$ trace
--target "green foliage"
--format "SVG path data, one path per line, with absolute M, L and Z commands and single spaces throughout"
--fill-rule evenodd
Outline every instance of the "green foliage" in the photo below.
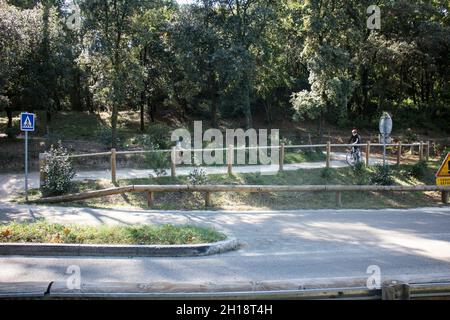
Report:
M 450 152 L 450 147 L 444 147 L 441 153 L 440 160 L 441 164 L 442 163 Z
M 448 56 L 450 27 L 448 23 L 448 1 L 398 1 L 382 0 L 377 3 L 383 10 L 383 28 L 375 32 L 367 32 L 367 10 L 372 1 L 316 0 L 299 1 L 243 0 L 224 1 L 220 0 L 194 1 L 190 6 L 178 6 L 175 1 L 120 0 L 116 1 L 79 1 L 82 17 L 82 27 L 80 31 L 67 30 L 64 22 L 68 15 L 67 1 L 0 0 L 0 97 L 8 97 L 12 111 L 20 111 L 29 107 L 46 111 L 49 123 L 57 112 L 69 110 L 94 112 L 108 110 L 110 114 L 111 137 L 107 144 L 116 147 L 119 110 L 143 111 L 154 123 L 158 117 L 184 118 L 188 115 L 210 120 L 212 127 L 219 127 L 221 118 L 235 117 L 250 127 L 255 113 L 265 113 L 265 120 L 270 123 L 274 117 L 285 118 L 326 120 L 340 125 L 359 124 L 371 127 L 382 109 L 391 112 L 401 127 L 417 123 L 423 127 L 437 127 L 447 132 L 449 127 L 445 120 L 450 117 L 450 84 L 446 71 L 450 68 Z M 165 141 L 155 141 L 161 148 L 165 148 Z
M 320 175 L 322 179 L 329 179 L 332 175 L 332 169 L 330 168 L 325 168 L 321 170 Z
M 161 149 L 170 149 L 173 144 L 171 141 L 171 136 L 172 128 L 164 124 L 153 124 L 147 129 L 147 133 L 149 135 L 144 139 L 149 139 L 154 146 L 156 145 Z
M 11 103 L 10 99 L 6 96 L 2 95 L 0 95 L 0 111 L 6 110 L 6 108 L 10 107 Z
M 394 184 L 394 180 L 391 171 L 388 166 L 377 165 L 370 174 L 369 179 L 370 184 L 376 185 L 387 186 L 392 185 Z
M 293 145 L 295 144 L 293 143 L 292 139 L 285 137 L 284 137 L 280 139 L 280 145 L 283 144 L 286 146 Z
M 146 154 L 146 161 L 151 169 L 154 170 L 155 174 L 159 177 L 166 176 L 167 174 L 167 169 L 170 165 L 170 163 L 167 158 L 167 156 L 163 153 L 157 152 L 153 152 L 155 153 L 150 153 Z
M 105 129 L 101 129 L 98 133 L 98 137 L 102 144 L 106 146 L 106 148 L 111 149 L 113 146 L 112 134 L 112 130 L 109 128 L 103 128 Z M 119 137 L 116 137 L 116 148 L 119 144 L 120 146 L 121 141 Z
M 318 95 L 314 92 L 309 92 L 305 90 L 298 93 L 294 93 L 292 97 L 291 101 L 296 112 L 294 116 L 294 120 L 299 120 L 303 119 L 307 117 L 311 119 L 316 119 L 322 114 L 325 109 L 325 105 Z
M 206 172 L 202 169 L 198 168 L 194 168 L 189 174 L 187 178 L 190 185 L 195 185 L 193 186 L 200 185 L 206 185 L 208 182 L 208 180 Z
M 366 166 L 364 162 L 357 162 L 351 169 L 358 185 L 364 185 L 368 183 L 368 174 Z
M 75 172 L 71 162 L 68 156 L 67 150 L 63 147 L 61 143 L 58 143 L 55 147 L 53 144 L 47 154 L 47 160 L 43 170 L 45 177 L 43 184 L 41 187 L 41 191 L 44 197 L 57 196 L 68 193 L 72 185 L 72 180 L 75 175 Z
M 158 151 L 162 149 L 157 143 L 157 141 L 162 142 L 166 147 L 168 144 L 167 137 L 168 133 L 167 128 L 165 131 L 163 126 L 158 126 L 156 130 L 149 130 L 150 134 L 139 135 L 135 138 L 134 143 L 149 152 L 145 154 L 145 160 L 147 164 L 155 173 L 157 177 L 161 177 L 167 175 L 167 170 L 170 166 L 169 157 L 168 153 Z
M 10 139 L 15 139 L 20 133 L 20 129 L 14 126 L 13 127 L 7 128 L 5 132 L 9 140 Z
M 405 133 L 404 140 L 405 138 L 405 142 L 410 143 L 414 143 L 418 141 L 418 137 L 416 133 L 411 130 L 413 129 L 409 128 L 408 128 Z
M 362 162 L 358 162 L 352 167 L 353 173 L 354 171 L 355 176 L 361 175 L 366 173 L 366 165 Z
M 421 179 L 425 177 L 426 174 L 428 169 L 428 165 L 426 161 L 419 161 L 419 162 L 413 165 L 409 170 L 409 175 L 417 179 Z
M 162 245 L 191 244 L 210 243 L 220 241 L 226 238 L 223 234 L 211 229 L 194 226 L 176 226 L 168 224 L 160 226 L 145 225 L 135 226 L 106 226 L 96 227 L 73 225 L 52 224 L 43 220 L 30 223 L 19 223 L 15 222 L 8 224 L 0 225 L 0 243 L 44 243 L 67 244 L 107 244 Z

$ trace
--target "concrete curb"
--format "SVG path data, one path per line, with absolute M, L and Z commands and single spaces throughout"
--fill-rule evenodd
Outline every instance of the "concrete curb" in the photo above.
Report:
M 109 257 L 182 257 L 205 256 L 223 253 L 237 249 L 240 245 L 239 241 L 235 238 L 231 238 L 226 240 L 214 243 L 190 245 L 94 245 L 72 244 L 33 244 L 11 243 L 0 244 L 0 256 L 86 256 Z
M 305 279 L 277 281 L 251 281 L 216 283 L 192 283 L 170 282 L 136 283 L 117 282 L 95 283 L 83 283 L 79 289 L 69 289 L 66 282 L 62 281 L 27 283 L 0 283 L 0 300 L 9 298 L 24 299 L 30 298 L 43 299 L 154 299 L 170 299 L 174 300 L 185 299 L 290 299 L 357 299 L 382 300 L 382 289 L 370 289 L 366 287 L 367 278 L 339 278 Z M 382 278 L 382 284 L 389 283 L 395 280 L 400 283 L 408 283 L 416 288 L 416 299 L 420 299 L 420 288 L 433 291 L 440 292 L 442 296 L 448 295 L 450 283 L 449 275 L 416 275 L 412 276 L 395 276 Z

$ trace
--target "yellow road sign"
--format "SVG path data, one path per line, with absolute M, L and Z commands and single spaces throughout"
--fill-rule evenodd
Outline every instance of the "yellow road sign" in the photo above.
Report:
M 450 186 L 450 152 L 446 157 L 444 161 L 438 171 L 436 175 L 436 184 L 439 186 Z
M 439 186 L 450 186 L 450 178 L 437 178 L 436 181 L 436 185 Z

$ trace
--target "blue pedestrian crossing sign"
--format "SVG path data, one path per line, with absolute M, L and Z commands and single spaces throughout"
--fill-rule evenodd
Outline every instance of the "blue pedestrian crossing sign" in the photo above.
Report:
M 27 132 L 31 132 L 35 131 L 35 114 L 27 113 L 22 113 L 20 119 L 21 131 Z

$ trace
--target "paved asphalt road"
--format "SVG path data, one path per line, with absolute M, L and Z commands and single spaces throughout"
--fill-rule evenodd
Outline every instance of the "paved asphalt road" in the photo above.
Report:
M 311 210 L 266 212 L 170 212 L 119 210 L 103 210 L 72 208 L 56 208 L 13 206 L 3 203 L 0 207 L 0 221 L 44 216 L 53 221 L 75 221 L 81 223 L 134 223 L 151 222 L 156 223 L 169 222 L 208 225 L 233 235 L 243 242 L 242 249 L 221 255 L 191 258 L 51 258 L 0 257 L 0 282 L 49 281 L 65 281 L 67 266 L 80 265 L 83 283 L 102 282 L 124 282 L 145 283 L 158 281 L 171 282 L 204 283 L 208 282 L 221 283 L 240 281 L 267 281 L 336 278 L 356 278 L 367 277 L 366 271 L 369 266 L 376 265 L 381 268 L 382 278 L 450 278 L 450 207 L 401 210 Z
M 72 265 L 80 265 L 83 283 L 104 282 L 136 282 L 140 283 L 157 282 L 220 283 L 257 281 L 300 280 L 339 278 L 350 279 L 367 277 L 367 268 L 372 265 L 380 266 L 383 278 L 414 279 L 419 277 L 432 278 L 450 278 L 450 207 L 401 210 L 316 210 L 261 212 L 226 212 L 222 211 L 202 212 L 161 212 L 130 209 L 114 210 L 100 210 L 85 208 L 69 208 L 25 206 L 11 204 L 6 201 L 23 187 L 22 175 L 0 175 L 0 223 L 12 220 L 32 219 L 42 217 L 52 221 L 66 223 L 107 224 L 170 223 L 209 225 L 238 238 L 243 244 L 240 250 L 221 255 L 191 258 L 57 258 L 0 257 L 0 282 L 65 281 L 67 268 Z M 108 178 L 108 172 L 81 172 L 76 179 L 95 178 Z M 293 170 L 320 167 L 325 165 L 321 162 L 312 164 L 287 165 L 284 169 Z M 121 173 L 129 177 L 148 175 L 146 170 L 125 171 Z M 336 154 L 333 166 L 345 166 L 344 158 Z M 235 168 L 238 172 L 261 170 L 259 167 Z M 31 185 L 37 186 L 38 174 L 32 174 Z

